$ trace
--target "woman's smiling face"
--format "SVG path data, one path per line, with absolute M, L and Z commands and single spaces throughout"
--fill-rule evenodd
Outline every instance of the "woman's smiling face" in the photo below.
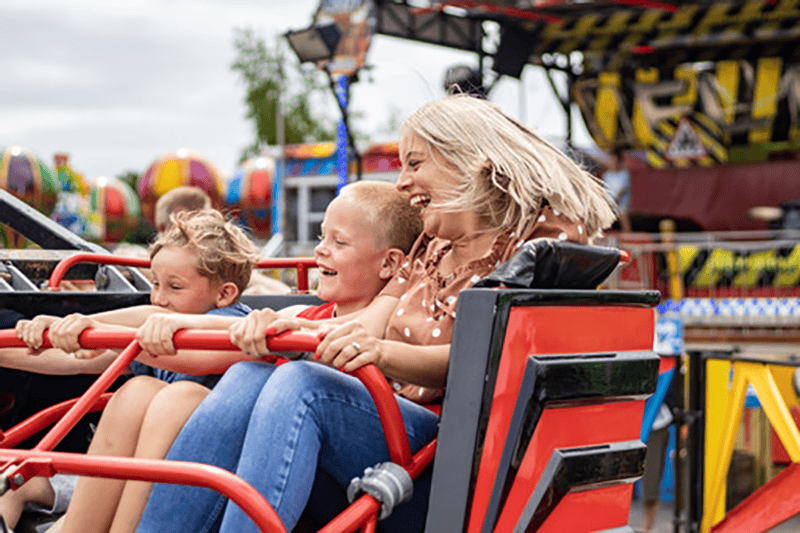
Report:
M 425 234 L 451 240 L 458 238 L 466 229 L 464 217 L 475 217 L 473 212 L 456 212 L 444 206 L 457 190 L 459 183 L 455 170 L 450 168 L 442 156 L 423 139 L 415 134 L 407 134 L 400 139 L 399 148 L 402 169 L 397 182 L 397 188 L 409 194 L 411 204 L 420 207 Z

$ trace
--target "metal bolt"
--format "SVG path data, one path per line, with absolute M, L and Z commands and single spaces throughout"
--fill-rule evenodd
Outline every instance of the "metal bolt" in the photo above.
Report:
M 13 476 L 12 481 L 13 485 L 17 486 L 15 487 L 20 487 L 24 484 L 25 480 L 23 475 L 19 473 L 18 473 Z

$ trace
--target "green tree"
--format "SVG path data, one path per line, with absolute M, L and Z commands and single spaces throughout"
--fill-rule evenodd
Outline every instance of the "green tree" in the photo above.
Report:
M 296 60 L 275 43 L 270 45 L 250 29 L 236 29 L 234 43 L 238 55 L 230 68 L 240 76 L 246 87 L 247 118 L 255 121 L 256 138 L 253 144 L 246 147 L 241 154 L 241 161 L 259 154 L 263 146 L 278 144 L 277 133 L 277 99 L 280 94 L 283 110 L 285 143 L 292 144 L 314 141 L 330 141 L 336 138 L 335 119 L 312 112 L 312 102 L 323 101 L 330 107 L 333 98 L 325 75 L 317 69 L 303 69 Z

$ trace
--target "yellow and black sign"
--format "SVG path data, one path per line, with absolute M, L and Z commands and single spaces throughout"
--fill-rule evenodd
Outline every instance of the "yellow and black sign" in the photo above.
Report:
M 750 0 L 707 2 L 621 2 L 611 5 L 588 1 L 579 8 L 571 2 L 550 3 L 551 8 L 540 11 L 559 19 L 528 24 L 534 44 L 530 61 L 548 64 L 550 55 L 583 53 L 583 71 L 570 88 L 592 136 L 602 149 L 624 146 L 647 150 L 650 163 L 655 167 L 705 165 L 728 162 L 767 160 L 771 152 L 800 150 L 800 2 L 796 0 Z
M 685 287 L 703 288 L 726 287 L 744 288 L 767 287 L 783 288 L 800 286 L 800 244 L 793 247 L 745 252 L 719 248 L 711 249 L 703 249 L 697 246 L 687 245 L 678 248 L 679 273 L 682 277 Z
M 763 161 L 770 152 L 800 149 L 800 62 L 788 64 L 776 57 L 764 57 L 754 60 L 726 61 L 681 65 L 669 74 L 650 68 L 635 71 L 628 79 L 614 72 L 600 72 L 594 77 L 587 75 L 574 84 L 575 95 L 589 129 L 598 145 L 607 149 L 622 145 L 648 150 L 648 159 L 654 167 L 707 165 L 729 161 Z
M 679 115 L 659 121 L 654 128 L 653 140 L 647 148 L 647 161 L 653 168 L 662 168 L 670 166 L 685 167 L 697 165 L 706 166 L 727 162 L 728 152 L 722 142 L 720 130 L 712 120 L 698 112 L 687 116 Z

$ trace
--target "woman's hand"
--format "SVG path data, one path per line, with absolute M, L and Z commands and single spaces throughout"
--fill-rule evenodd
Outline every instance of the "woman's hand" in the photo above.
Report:
M 367 364 L 372 363 L 381 368 L 381 362 L 384 344 L 381 340 L 369 334 L 365 328 L 359 322 L 348 322 L 330 331 L 319 345 L 315 357 L 321 362 L 347 372 L 351 372 Z
M 136 339 L 143 350 L 153 356 L 164 355 L 175 355 L 177 351 L 174 346 L 173 337 L 178 330 L 187 328 L 192 326 L 184 315 L 176 314 L 157 313 L 148 317 L 142 325 L 138 329 L 136 335 Z
M 39 315 L 30 320 L 19 320 L 15 326 L 15 334 L 21 340 L 23 340 L 30 349 L 35 352 L 40 350 L 43 342 L 44 331 L 50 328 L 52 324 L 60 320 L 59 316 Z
M 68 353 L 72 353 L 77 359 L 91 359 L 105 352 L 105 349 L 82 349 L 79 343 L 79 335 L 86 329 L 102 327 L 103 324 L 87 316 L 78 313 L 74 313 L 56 321 L 51 324 L 49 330 L 49 336 L 53 347 L 60 349 Z

